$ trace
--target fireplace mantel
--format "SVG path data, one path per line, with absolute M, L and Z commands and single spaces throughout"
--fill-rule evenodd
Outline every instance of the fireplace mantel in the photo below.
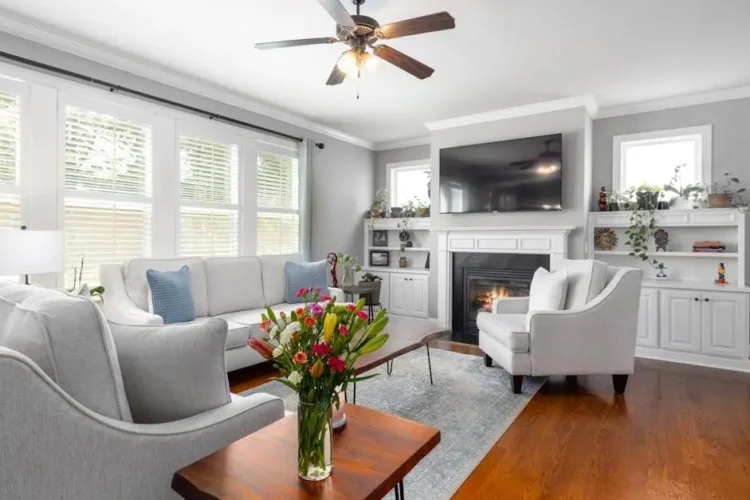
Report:
M 567 257 L 567 238 L 570 232 L 578 228 L 574 226 L 529 226 L 527 227 L 500 228 L 476 227 L 472 228 L 462 227 L 454 227 L 434 230 L 438 240 L 437 265 L 437 304 L 438 320 L 448 328 L 452 325 L 452 263 L 451 252 L 507 253 L 518 254 L 546 254 L 550 256 L 550 270 L 558 269 Z

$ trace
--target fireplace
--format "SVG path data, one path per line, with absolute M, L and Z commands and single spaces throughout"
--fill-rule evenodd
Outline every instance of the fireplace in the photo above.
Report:
M 549 270 L 550 255 L 521 254 L 474 253 L 453 253 L 453 295 L 452 299 L 453 319 L 452 324 L 453 340 L 460 342 L 474 344 L 478 344 L 478 329 L 476 323 L 478 312 L 490 311 L 493 299 L 501 297 L 519 297 L 528 296 L 531 280 L 535 271 L 541 266 Z

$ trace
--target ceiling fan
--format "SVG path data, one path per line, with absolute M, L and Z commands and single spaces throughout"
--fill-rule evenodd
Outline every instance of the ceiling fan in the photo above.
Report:
M 377 63 L 376 57 L 388 62 L 420 79 L 424 79 L 432 75 L 434 69 L 384 44 L 375 45 L 378 41 L 419 34 L 451 29 L 455 28 L 455 20 L 448 12 L 442 12 L 389 24 L 381 26 L 375 19 L 360 14 L 360 7 L 366 0 L 352 0 L 356 7 L 356 15 L 350 15 L 344 6 L 337 0 L 317 0 L 337 23 L 335 37 L 312 38 L 260 43 L 255 44 L 255 48 L 263 50 L 310 45 L 342 43 L 347 44 L 350 48 L 341 55 L 327 81 L 327 85 L 337 85 L 343 82 L 346 77 L 358 78 L 363 68 L 372 70 Z
M 520 171 L 526 170 L 536 165 L 541 166 L 546 166 L 547 164 L 559 161 L 561 157 L 561 153 L 554 151 L 550 151 L 550 144 L 553 142 L 559 142 L 559 139 L 552 139 L 544 141 L 545 147 L 545 151 L 539 154 L 537 158 L 533 160 L 516 161 L 509 164 L 509 166 L 516 167 L 520 167 Z

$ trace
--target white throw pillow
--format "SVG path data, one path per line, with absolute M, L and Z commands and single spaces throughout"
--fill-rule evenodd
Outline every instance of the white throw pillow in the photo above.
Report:
M 543 311 L 555 311 L 564 309 L 567 293 L 568 270 L 566 269 L 551 273 L 545 269 L 540 267 L 534 274 L 530 288 L 528 313 L 526 319 L 526 326 L 529 331 L 532 314 Z

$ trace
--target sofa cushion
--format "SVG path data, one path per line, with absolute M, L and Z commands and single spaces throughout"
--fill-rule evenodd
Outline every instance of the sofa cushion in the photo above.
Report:
M 301 262 L 301 256 L 297 254 L 292 255 L 266 256 L 260 257 L 262 269 L 263 289 L 266 306 L 272 306 L 286 302 L 286 279 L 285 266 L 286 262 Z
M 226 340 L 225 349 L 231 349 L 248 345 L 247 341 L 250 337 L 250 326 L 239 323 L 227 321 L 228 331 Z
M 528 331 L 526 327 L 526 314 L 495 314 L 488 312 L 480 312 L 477 316 L 477 325 L 480 330 L 501 344 L 513 353 L 524 353 L 529 352 L 530 341 Z
M 0 320 L 0 345 L 20 352 L 31 359 L 66 392 L 80 403 L 101 415 L 128 422 L 133 421 L 125 393 L 118 359 L 109 328 L 99 309 L 91 300 L 58 291 L 29 286 L 18 285 L 14 287 L 3 287 L 0 291 L 0 301 L 4 302 L 0 314 L 8 316 Z M 2 296 L 25 296 L 18 304 Z M 12 288 L 26 288 L 22 292 Z
M 207 278 L 208 306 L 208 316 L 215 316 L 226 313 L 261 308 L 265 306 L 265 298 L 263 292 L 261 262 L 258 257 L 218 257 L 205 259 Z
M 531 315 L 536 312 L 562 310 L 566 304 L 567 286 L 567 270 L 563 269 L 552 273 L 541 267 L 534 273 L 530 287 L 526 328 L 528 332 Z
M 195 316 L 191 290 L 190 273 L 188 266 L 182 266 L 178 271 L 159 271 L 151 269 L 147 269 L 147 278 L 150 288 L 150 294 L 153 306 L 153 313 L 162 317 L 164 324 L 180 323 L 193 321 Z
M 267 334 L 261 332 L 259 327 L 262 320 L 262 314 L 266 312 L 265 307 L 251 310 L 228 313 L 216 317 L 226 320 L 230 326 L 230 337 L 231 335 L 231 329 L 233 324 L 243 325 L 249 329 L 249 335 L 253 337 L 262 337 Z M 277 314 L 283 311 L 288 314 L 301 306 L 298 304 L 290 304 L 282 303 L 272 307 L 272 310 Z M 241 345 L 245 344 L 248 337 L 245 337 Z
M 607 280 L 607 273 L 608 265 L 604 262 L 593 260 L 567 260 L 564 268 L 568 271 L 568 286 L 565 309 L 571 309 L 580 308 L 584 306 L 599 295 L 605 287 Z
M 133 302 L 142 310 L 149 311 L 149 287 L 146 275 L 148 269 L 160 271 L 175 271 L 186 265 L 190 270 L 191 287 L 195 317 L 206 317 L 208 313 L 208 303 L 205 264 L 202 258 L 160 259 L 140 258 L 128 261 L 124 265 L 124 279 L 127 292 Z
M 327 289 L 328 265 L 327 260 L 323 260 L 315 262 L 307 263 L 285 262 L 286 286 L 286 304 L 302 303 L 302 299 L 295 294 L 302 288 L 317 288 L 322 291 Z
M 226 372 L 224 355 L 227 330 L 227 322 L 216 319 L 205 319 L 191 323 L 160 326 L 129 326 L 110 323 L 120 362 L 128 400 L 136 423 L 158 423 L 175 421 L 193 416 L 229 403 L 231 399 Z

